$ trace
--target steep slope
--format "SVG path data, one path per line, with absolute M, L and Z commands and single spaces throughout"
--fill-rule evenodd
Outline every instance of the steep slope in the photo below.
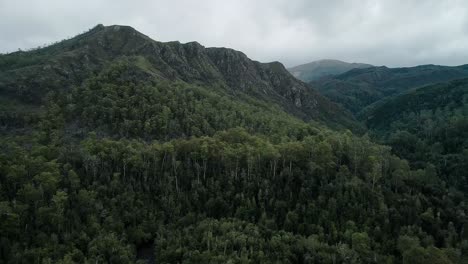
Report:
M 453 185 L 468 191 L 468 180 L 466 173 L 468 166 L 468 78 L 419 88 L 384 100 L 380 103 L 369 108 L 362 115 L 367 125 L 375 136 L 392 147 L 394 153 L 409 160 L 417 168 L 424 168 L 429 164 L 434 165 L 438 172 Z
M 305 82 L 316 80 L 321 78 L 329 76 L 336 75 L 346 72 L 352 69 L 361 68 L 368 68 L 373 66 L 369 64 L 359 63 L 351 63 L 335 60 L 325 59 L 327 60 L 321 60 L 315 61 L 305 64 L 296 66 L 288 69 L 295 77 Z
M 442 113 L 442 111 L 451 112 L 462 114 L 467 114 L 468 106 L 468 79 L 458 79 L 450 82 L 427 86 L 412 90 L 397 96 L 389 98 L 383 101 L 379 104 L 369 108 L 362 116 L 369 128 L 382 131 L 387 131 L 392 128 L 393 122 L 401 121 L 406 116 L 424 116 L 428 112 L 433 115 L 437 112 Z
M 106 27 L 99 25 L 88 32 L 66 41 L 61 42 L 49 47 L 29 52 L 21 52 L 0 56 L 0 96 L 21 100 L 27 103 L 38 104 L 47 92 L 61 90 L 84 83 L 89 78 L 98 74 L 107 66 L 118 60 L 127 59 L 141 70 L 138 81 L 156 81 L 182 82 L 222 90 L 235 97 L 241 94 L 269 103 L 277 104 L 285 111 L 304 120 L 316 120 L 335 126 L 356 127 L 353 117 L 348 113 L 316 92 L 306 84 L 297 80 L 287 72 L 283 65 L 277 62 L 271 63 L 261 63 L 251 60 L 243 53 L 228 48 L 206 48 L 195 42 L 184 44 L 177 42 L 164 43 L 155 41 L 127 26 L 112 26 Z
M 416 87 L 468 77 L 468 65 L 454 67 L 431 65 L 422 65 L 422 66 L 402 68 L 375 67 L 364 69 L 355 69 L 337 76 L 312 82 L 310 83 L 319 90 L 323 95 L 340 104 L 352 112 L 357 113 L 369 105 L 385 97 L 400 93 Z

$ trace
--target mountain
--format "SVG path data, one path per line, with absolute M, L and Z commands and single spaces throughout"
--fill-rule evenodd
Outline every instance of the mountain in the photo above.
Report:
M 415 168 L 427 167 L 429 163 L 436 168 L 439 173 L 453 185 L 457 185 L 466 192 L 468 188 L 468 179 L 465 174 L 468 166 L 468 79 L 459 79 L 454 81 L 427 86 L 415 89 L 396 96 L 387 98 L 367 109 L 362 113 L 362 117 L 373 134 L 392 147 L 394 153 L 410 161 Z
M 178 42 L 163 43 L 155 41 L 128 26 L 105 26 L 99 25 L 89 31 L 76 37 L 45 48 L 29 52 L 19 52 L 0 56 L 0 96 L 37 105 L 47 93 L 81 85 L 89 78 L 98 74 L 111 64 L 124 60 L 133 66 L 132 78 L 140 82 L 183 82 L 221 90 L 235 98 L 241 98 L 241 94 L 261 101 L 278 105 L 286 112 L 306 121 L 315 120 L 336 127 L 359 127 L 350 114 L 318 93 L 308 85 L 296 79 L 279 62 L 265 63 L 254 62 L 241 52 L 225 48 L 206 48 L 196 42 L 182 44 Z
M 366 107 L 388 96 L 395 95 L 413 88 L 441 82 L 445 82 L 456 79 L 468 77 L 468 65 L 457 66 L 455 67 L 432 65 L 421 65 L 421 66 L 402 68 L 374 67 L 363 69 L 354 69 L 339 75 L 311 82 L 310 83 L 324 95 L 333 101 L 338 103 L 347 109 L 354 113 L 358 113 Z
M 350 63 L 337 60 L 331 60 L 320 60 L 301 65 L 296 66 L 288 69 L 295 77 L 305 82 L 308 82 L 329 76 L 337 75 L 348 71 L 354 69 L 368 68 L 373 66 L 369 64 L 359 63 Z
M 445 135 L 445 140 L 430 146 L 435 152 L 428 152 L 423 143 L 405 152 L 375 143 L 373 139 L 386 140 L 377 124 L 363 135 L 342 128 L 360 128 L 351 114 L 316 92 L 314 87 L 297 80 L 279 62 L 263 63 L 252 61 L 239 51 L 223 48 L 206 48 L 197 43 L 157 42 L 127 26 L 99 26 L 73 38 L 36 50 L 0 55 L 0 228 L 0 263 L 416 263 L 468 263 L 466 178 L 466 129 L 463 122 L 458 123 L 464 94 L 452 88 L 444 89 L 425 99 L 431 105 L 444 105 L 442 120 L 451 122 L 437 133 L 423 129 L 425 124 L 415 129 L 419 138 Z M 388 105 L 391 116 L 381 116 L 392 121 L 393 116 L 402 122 L 396 106 Z M 416 142 L 413 137 L 395 137 L 402 142 Z M 427 158 L 433 153 L 439 164 Z M 386 122 L 370 117 L 368 122 Z M 402 109 L 413 109 L 401 101 Z M 398 157 L 395 153 L 407 156 L 409 161 Z
M 374 106 L 369 108 L 362 116 L 369 128 L 384 131 L 388 131 L 396 121 L 400 121 L 409 115 L 423 116 L 427 110 L 433 114 L 436 112 L 442 113 L 444 111 L 462 114 L 465 114 L 468 106 L 468 79 L 459 79 L 449 82 L 421 87 L 404 93 L 394 97 L 391 97 Z

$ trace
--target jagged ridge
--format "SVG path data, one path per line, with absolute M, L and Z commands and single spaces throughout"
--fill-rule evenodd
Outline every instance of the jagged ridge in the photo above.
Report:
M 4 69 L 0 76 L 0 94 L 18 97 L 35 103 L 49 91 L 80 84 L 90 76 L 96 75 L 109 62 L 122 57 L 138 58 L 139 65 L 147 71 L 146 79 L 180 81 L 202 85 L 221 86 L 233 93 L 241 92 L 265 101 L 278 104 L 288 112 L 305 120 L 313 119 L 323 121 L 336 126 L 356 127 L 352 116 L 335 104 L 323 97 L 308 85 L 294 78 L 280 62 L 262 63 L 251 60 L 241 52 L 226 48 L 206 48 L 196 42 L 182 44 L 178 42 L 157 42 L 128 26 L 106 26 L 99 25 L 89 31 L 73 38 L 48 47 L 27 53 L 28 58 L 38 58 L 30 64 L 26 63 L 20 67 L 7 67 L 4 63 L 0 63 L 0 68 Z M 3 56 L 2 61 L 7 61 L 9 56 L 24 56 L 20 52 Z

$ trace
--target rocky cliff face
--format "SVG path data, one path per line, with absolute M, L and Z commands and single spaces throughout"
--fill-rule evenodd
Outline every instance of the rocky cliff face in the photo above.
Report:
M 132 28 L 127 26 L 105 26 L 99 25 L 89 31 L 76 37 L 39 50 L 27 52 L 27 58 L 37 58 L 33 62 L 17 67 L 0 66 L 4 69 L 0 74 L 0 93 L 24 97 L 18 90 L 29 90 L 28 100 L 34 101 L 40 99 L 48 90 L 63 89 L 71 85 L 79 85 L 89 77 L 98 73 L 106 65 L 113 61 L 124 58 L 131 58 L 149 73 L 145 78 L 150 78 L 154 81 L 161 80 L 180 81 L 202 85 L 221 87 L 234 94 L 241 93 L 279 105 L 289 112 L 304 119 L 313 119 L 348 124 L 352 124 L 354 120 L 349 113 L 319 94 L 307 84 L 294 78 L 280 62 L 262 63 L 251 60 L 241 52 L 226 48 L 206 48 L 195 41 L 188 43 L 170 42 L 164 43 L 153 40 Z M 14 53 L 2 56 L 4 60 L 9 56 L 22 56 L 22 54 Z

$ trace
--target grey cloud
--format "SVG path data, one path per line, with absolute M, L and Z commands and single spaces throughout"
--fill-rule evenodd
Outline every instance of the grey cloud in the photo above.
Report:
M 75 35 L 99 23 L 107 25 L 126 24 L 157 40 L 164 41 L 178 40 L 184 42 L 196 40 L 206 46 L 223 46 L 241 50 L 251 58 L 261 61 L 279 60 L 289 66 L 318 59 L 329 58 L 391 66 L 406 66 L 430 63 L 452 65 L 468 63 L 468 2 L 461 0 L 428 0 L 424 1 L 408 0 L 335 0 L 321 1 L 299 0 L 197 0 L 174 0 L 170 1 L 154 0 L 125 1 L 121 0 L 82 0 L 78 1 L 64 0 L 0 0 L 0 53 L 35 47 Z

